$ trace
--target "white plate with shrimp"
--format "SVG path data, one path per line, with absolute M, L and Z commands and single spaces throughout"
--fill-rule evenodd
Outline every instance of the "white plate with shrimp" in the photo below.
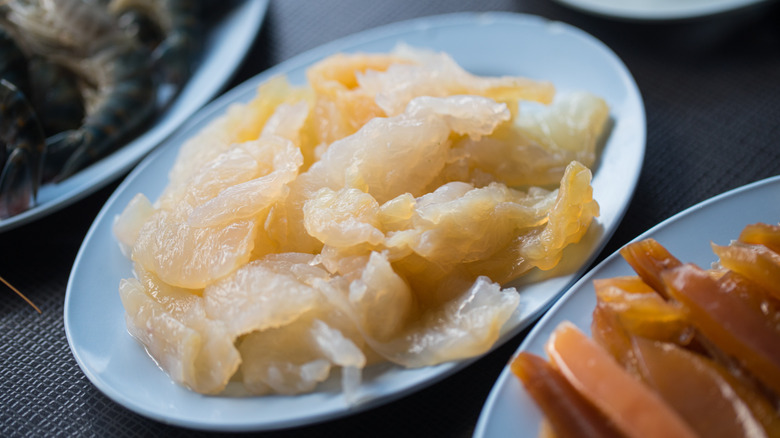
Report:
M 154 119 L 143 132 L 113 153 L 59 183 L 48 183 L 41 186 L 36 201 L 29 209 L 0 221 L 0 232 L 5 232 L 57 211 L 91 194 L 126 173 L 192 115 L 221 92 L 243 60 L 259 32 L 268 4 L 267 0 L 238 3 L 225 12 L 223 17 L 206 31 L 203 47 L 192 75 L 165 111 Z
M 517 75 L 552 81 L 559 91 L 587 90 L 604 98 L 610 107 L 611 129 L 594 169 L 593 188 L 602 213 L 581 242 L 565 250 L 564 261 L 551 276 L 530 275 L 528 284 L 521 285 L 520 308 L 505 326 L 499 345 L 523 330 L 548 308 L 581 274 L 615 230 L 630 201 L 639 176 L 645 149 L 645 116 L 640 92 L 626 67 L 610 49 L 590 35 L 571 26 L 538 17 L 506 13 L 470 14 L 466 13 L 423 18 L 374 29 L 333 42 L 293 58 L 247 81 L 203 109 L 131 173 L 107 202 L 90 229 L 77 256 L 67 288 L 64 317 L 69 344 L 83 372 L 108 397 L 135 412 L 163 422 L 197 429 L 237 431 L 282 429 L 344 416 L 391 401 L 436 382 L 468 365 L 473 359 L 410 370 L 387 364 L 366 367 L 358 394 L 359 404 L 349 404 L 341 394 L 337 377 L 326 381 L 312 393 L 294 396 L 233 397 L 200 395 L 174 383 L 152 360 L 126 330 L 123 307 L 117 290 L 120 279 L 132 277 L 132 263 L 122 255 L 112 231 L 113 220 L 138 192 L 156 200 L 167 183 L 166 177 L 182 142 L 198 131 L 200 127 L 224 113 L 227 107 L 236 102 L 246 102 L 255 96 L 258 85 L 281 73 L 294 84 L 304 83 L 307 66 L 337 52 L 388 52 L 400 43 L 447 52 L 465 69 L 481 75 Z
M 634 241 L 653 238 L 665 247 L 678 259 L 705 267 L 717 260 L 711 249 L 710 242 L 726 245 L 739 234 L 746 225 L 759 222 L 777 223 L 780 217 L 780 175 L 753 183 L 716 196 L 677 214 L 639 236 Z M 596 305 L 596 297 L 592 283 L 593 279 L 617 277 L 636 274 L 617 251 L 606 259 L 575 284 L 550 310 L 539 322 L 519 347 L 518 352 L 527 351 L 547 358 L 544 346 L 555 328 L 563 321 L 570 321 L 586 333 L 590 334 L 591 314 Z M 508 431 L 522 430 L 526 436 L 538 436 L 542 414 L 508 366 L 501 373 L 484 406 L 475 431 L 475 438 L 507 437 Z

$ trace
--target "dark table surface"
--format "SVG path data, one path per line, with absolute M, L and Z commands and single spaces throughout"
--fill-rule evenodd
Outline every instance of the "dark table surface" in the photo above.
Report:
M 366 1 L 272 0 L 262 30 L 230 86 L 236 85 L 271 66 L 327 42 L 366 29 L 411 18 L 463 11 L 509 11 L 532 14 L 578 26 L 610 46 L 630 69 L 644 98 L 647 120 L 646 158 L 636 193 L 619 228 L 600 255 L 599 260 L 644 231 L 676 213 L 717 194 L 780 173 L 780 8 L 777 1 L 731 14 L 673 23 L 624 22 L 584 14 L 547 0 L 438 0 Z M 0 436 L 199 436 L 207 433 L 172 427 L 141 417 L 108 399 L 87 380 L 70 353 L 63 325 L 63 304 L 67 281 L 76 253 L 93 219 L 117 185 L 118 180 L 73 205 L 30 224 L 0 235 L 0 275 L 25 292 L 43 311 L 40 315 L 9 291 L 0 288 Z M 468 367 L 443 381 L 383 406 L 338 420 L 266 434 L 283 437 L 320 436 L 471 436 L 485 400 L 497 376 L 523 338 L 525 332 Z

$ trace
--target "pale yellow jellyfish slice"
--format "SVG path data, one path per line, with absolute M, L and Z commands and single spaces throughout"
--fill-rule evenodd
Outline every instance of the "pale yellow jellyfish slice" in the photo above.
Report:
M 326 270 L 335 276 L 343 276 L 350 281 L 360 276 L 360 271 L 366 264 L 370 255 L 376 248 L 376 246 L 365 243 L 346 247 L 336 247 L 325 245 L 317 256 L 318 260 Z
M 139 279 L 125 279 L 120 282 L 120 297 L 126 312 L 126 320 L 129 332 L 141 342 L 152 357 L 174 380 L 199 392 L 209 394 L 220 393 L 239 366 L 241 359 L 233 343 L 234 337 L 230 336 L 221 322 L 206 318 L 201 297 L 195 291 L 172 287 L 161 282 L 152 275 L 140 269 Z
M 551 151 L 568 152 L 574 154 L 568 161 L 578 161 L 587 166 L 591 166 L 595 159 L 595 148 L 606 127 L 609 116 L 609 107 L 603 99 L 590 93 L 584 92 L 574 92 L 567 94 L 552 105 L 539 111 L 521 111 L 516 121 L 522 131 L 527 134 L 544 147 Z
M 591 171 L 580 163 L 575 161 L 568 166 L 562 179 L 556 201 L 549 215 L 547 224 L 538 230 L 523 237 L 521 241 L 520 255 L 538 268 L 545 270 L 553 268 L 560 260 L 564 248 L 571 243 L 578 242 L 588 229 L 594 217 L 598 216 L 599 210 L 598 204 L 593 198 L 593 190 L 590 184 L 592 176 Z
M 544 270 L 552 269 L 560 260 L 566 247 L 570 244 L 579 242 L 588 229 L 591 223 L 599 213 L 598 203 L 593 199 L 590 170 L 578 162 L 572 162 L 566 169 L 560 188 L 554 191 L 555 201 L 549 213 L 546 223 L 517 236 L 503 248 L 491 256 L 465 265 L 464 269 L 475 274 L 485 274 L 496 281 L 504 283 L 516 278 L 535 267 Z
M 413 292 L 407 283 L 394 270 L 384 253 L 372 252 L 365 260 L 362 266 L 356 266 L 356 278 L 341 287 L 339 300 L 351 311 L 347 312 L 353 317 L 365 336 L 381 341 L 386 341 L 400 334 L 417 315 L 417 304 Z
M 380 226 L 378 218 L 379 208 L 378 202 L 370 195 L 354 188 L 344 188 L 338 191 L 334 191 L 328 188 L 322 188 L 309 200 L 304 205 L 304 226 L 309 234 L 327 245 L 337 247 L 346 247 L 366 243 L 377 245 L 384 241 L 384 235 L 378 227 Z
M 327 188 L 323 188 L 304 204 L 304 227 L 309 234 L 324 244 L 317 259 L 332 274 L 359 276 L 359 270 L 364 268 L 372 251 L 384 244 L 385 236 L 380 227 L 379 213 L 380 209 L 378 202 L 369 194 L 353 188 L 343 188 L 337 191 Z
M 266 128 L 266 124 L 273 119 L 279 108 L 285 105 L 290 105 L 301 110 L 300 103 L 305 103 L 307 110 L 313 102 L 314 97 L 308 87 L 292 86 L 284 76 L 276 76 L 259 86 L 256 96 L 250 101 L 245 104 L 232 106 L 227 110 L 228 123 L 226 127 L 234 136 L 234 141 L 243 142 L 257 139 Z M 290 126 L 300 125 L 301 121 L 294 115 L 289 121 L 284 123 Z
M 327 278 L 328 274 L 324 269 L 311 265 L 314 256 L 307 254 L 270 255 L 263 259 L 251 262 L 238 269 L 235 273 L 207 287 L 204 291 L 205 308 L 209 317 L 223 321 L 231 334 L 238 335 L 284 326 L 295 320 L 308 311 L 320 305 L 321 297 L 319 292 L 309 284 L 313 278 Z
M 234 145 L 191 176 L 181 200 L 170 206 L 164 205 L 147 220 L 137 233 L 133 257 L 148 270 L 154 272 L 167 282 L 184 287 L 200 288 L 228 274 L 249 260 L 258 232 L 256 215 L 287 195 L 287 184 L 294 179 L 302 160 L 300 152 L 289 140 L 270 135 L 257 140 Z M 172 211 L 164 210 L 165 206 L 172 207 Z
M 442 183 L 453 180 L 468 181 L 482 185 L 494 181 L 499 181 L 511 186 L 532 185 L 547 185 L 559 183 L 565 169 L 571 161 L 578 161 L 589 167 L 595 163 L 597 149 L 603 136 L 608 129 L 609 109 L 604 100 L 589 93 L 580 92 L 566 94 L 549 106 L 526 111 L 521 103 L 520 112 L 512 123 L 503 125 L 492 136 L 478 140 L 466 138 L 456 141 L 449 153 L 450 159 L 437 182 Z
M 420 305 L 426 290 L 412 290 L 402 277 L 397 274 L 384 253 L 373 252 L 364 267 L 357 269 L 360 273 L 357 279 L 336 278 L 319 284 L 322 291 L 355 322 L 369 347 L 383 358 L 405 366 L 414 367 L 425 366 L 477 355 L 487 351 L 499 336 L 501 329 L 519 303 L 519 296 L 514 289 L 503 289 L 486 278 L 482 277 L 452 293 L 455 298 L 435 307 L 424 307 Z
M 378 218 L 382 226 L 385 231 L 391 231 L 400 230 L 409 227 L 411 220 L 415 214 L 416 198 L 409 193 L 405 193 L 394 198 L 382 204 L 379 209 Z
M 274 136 L 284 138 L 289 140 L 295 145 L 300 147 L 301 142 L 302 130 L 309 114 L 308 104 L 304 100 L 293 104 L 283 103 L 279 105 L 263 127 L 260 137 Z
M 466 263 L 485 258 L 502 248 L 506 243 L 525 229 L 538 226 L 546 222 L 548 213 L 553 204 L 554 196 L 530 196 L 526 193 L 496 183 L 478 189 L 468 184 L 455 182 L 446 184 L 435 191 L 419 198 L 408 228 L 389 234 L 387 246 L 407 245 L 420 255 L 434 262 L 445 266 L 460 263 Z
M 380 217 L 387 236 L 383 244 L 396 271 L 416 290 L 425 292 L 416 295 L 423 308 L 437 307 L 454 298 L 473 282 L 482 272 L 464 268 L 475 262 L 492 257 L 518 236 L 546 223 L 557 194 L 540 188 L 534 188 L 525 192 L 512 189 L 497 183 L 478 188 L 464 182 L 452 182 L 416 199 L 401 196 L 382 205 Z M 505 262 L 517 264 L 519 259 Z
M 198 170 L 204 164 L 214 159 L 237 140 L 228 127 L 227 116 L 223 115 L 210 122 L 195 135 L 184 142 L 179 151 L 176 159 L 169 173 L 169 181 L 162 197 L 168 192 L 179 192 L 184 190 L 183 186 L 194 172 Z
M 134 244 L 143 225 L 146 221 L 154 212 L 154 208 L 149 200 L 144 194 L 138 193 L 130 201 L 120 215 L 115 218 L 112 230 L 120 245 L 121 250 L 125 256 L 130 257 Z
M 176 191 L 172 190 L 166 190 L 156 204 L 160 209 L 174 210 L 183 203 L 193 208 L 199 206 L 218 195 L 221 191 L 234 185 L 250 180 L 260 174 L 270 171 L 269 163 L 259 163 L 248 149 L 252 142 L 246 143 L 235 143 L 212 160 L 206 163 L 192 174 L 185 184 L 181 184 Z
M 302 226 L 303 204 L 320 189 L 325 187 L 336 190 L 346 187 L 356 188 L 368 193 L 381 203 L 407 192 L 417 196 L 422 195 L 425 187 L 445 165 L 446 151 L 450 145 L 449 138 L 452 133 L 478 138 L 489 134 L 501 123 L 509 120 L 509 113 L 505 106 L 488 99 L 475 96 L 457 96 L 446 98 L 420 98 L 410 103 L 405 113 L 395 117 L 374 119 L 354 134 L 331 144 L 320 160 L 299 176 L 290 186 L 291 191 L 286 206 L 286 214 L 282 216 L 286 226 L 275 237 L 287 251 L 314 252 L 322 245 L 306 233 Z
M 314 310 L 282 327 L 254 332 L 241 338 L 238 344 L 242 359 L 241 374 L 244 385 L 251 393 L 260 394 L 271 392 L 283 394 L 295 394 L 312 391 L 317 385 L 329 377 L 331 369 L 334 365 L 357 370 L 362 369 L 366 362 L 365 356 L 357 344 L 340 330 L 338 324 L 320 319 L 322 311 Z M 348 385 L 347 390 L 355 385 L 354 380 L 347 380 L 342 383 Z M 352 375 L 352 379 L 360 378 Z
M 298 169 L 304 161 L 299 149 L 290 140 L 270 135 L 262 137 L 256 141 L 246 143 L 242 146 L 260 167 L 270 165 L 270 171 L 261 173 L 261 175 L 246 181 L 236 182 L 222 189 L 212 198 L 194 208 L 188 219 L 190 225 L 197 227 L 213 226 L 250 218 L 258 214 L 286 196 L 289 190 L 287 186 L 298 174 Z
M 335 54 L 317 63 L 307 70 L 308 81 L 318 98 L 315 107 L 315 129 L 321 141 L 328 144 L 355 132 L 372 118 L 386 116 L 374 101 L 374 95 L 357 87 L 357 76 L 360 72 L 371 71 L 381 71 L 396 63 L 409 62 L 400 57 L 389 54 L 372 54 L 357 53 L 353 54 Z
M 120 283 L 119 291 L 127 317 L 127 324 L 129 332 L 140 341 L 155 360 L 171 377 L 175 381 L 193 387 L 199 387 L 191 383 L 195 381 L 193 362 L 201 347 L 201 338 L 197 332 L 178 321 L 165 311 L 164 307 L 146 295 L 143 288 L 136 279 L 123 279 Z
M 366 339 L 370 347 L 388 360 L 407 367 L 421 367 L 477 356 L 486 352 L 499 338 L 502 326 L 506 323 L 519 304 L 519 296 L 514 288 L 503 289 L 485 277 L 479 277 L 472 287 L 458 297 L 438 309 L 432 309 L 425 313 L 420 320 L 394 339 L 382 342 L 370 337 Z
M 332 144 L 320 160 L 301 176 L 302 182 L 310 184 L 309 193 L 324 186 L 335 190 L 346 186 L 360 189 L 372 195 L 380 204 L 406 192 L 421 196 L 421 191 L 443 166 L 451 132 L 476 138 L 490 134 L 499 124 L 509 119 L 509 113 L 505 106 L 488 99 L 475 96 L 456 96 L 441 99 L 437 98 L 420 97 L 410 103 L 405 113 L 395 117 L 374 119 L 355 134 Z
M 283 103 L 279 105 L 274 113 L 267 121 L 263 127 L 260 137 L 275 136 L 290 140 L 300 151 L 303 158 L 302 170 L 308 169 L 311 164 L 318 159 L 317 150 L 325 146 L 315 130 L 316 116 L 311 102 L 306 100 L 293 103 Z
M 316 348 L 333 364 L 341 367 L 341 381 L 342 391 L 347 402 L 353 404 L 357 402 L 358 391 L 362 378 L 362 371 L 367 364 L 367 359 L 361 347 L 353 340 L 358 335 L 355 329 L 352 339 L 346 336 L 341 330 L 331 326 L 320 320 L 313 320 L 311 332 Z M 359 345 L 365 344 L 361 338 Z
M 258 181 L 253 184 L 276 186 L 274 182 L 266 181 L 279 179 L 281 172 L 288 176 L 290 167 L 298 168 L 302 165 L 301 140 L 301 131 L 308 114 L 308 106 L 304 101 L 293 105 L 282 103 L 271 116 L 258 139 L 236 142 L 221 146 L 216 145 L 206 153 L 200 155 L 197 162 L 191 160 L 188 156 L 180 154 L 173 169 L 181 168 L 180 163 L 198 167 L 187 167 L 176 174 L 172 174 L 170 183 L 158 201 L 159 207 L 171 209 L 183 199 L 193 206 L 199 206 L 205 201 L 215 197 L 220 191 L 235 185 L 266 175 L 276 169 L 274 176 L 267 176 L 264 181 Z M 262 187 L 257 190 L 268 190 L 268 187 Z
M 193 227 L 188 224 L 188 210 L 167 211 L 161 209 L 154 212 L 141 228 L 138 234 L 131 257 L 146 270 L 152 272 L 171 285 L 188 288 L 199 289 L 229 274 L 248 262 L 253 248 L 256 231 L 256 223 L 251 219 L 210 227 Z
M 396 63 L 383 71 L 369 70 L 357 76 L 358 89 L 370 95 L 374 95 L 377 106 L 390 116 L 400 114 L 411 100 L 419 96 L 443 97 L 457 95 L 479 95 L 502 101 L 530 100 L 545 103 L 551 102 L 556 91 L 550 82 L 537 81 L 522 77 L 484 77 L 471 74 L 458 65 L 448 54 L 413 48 L 402 44 L 392 54 L 413 61 L 408 63 Z
M 182 145 L 169 175 L 169 184 L 165 192 L 179 192 L 186 191 L 186 184 L 194 173 L 228 149 L 233 144 L 258 139 L 267 122 L 282 104 L 295 104 L 312 98 L 310 92 L 303 88 L 291 87 L 284 77 L 279 76 L 271 79 L 260 86 L 256 96 L 250 102 L 231 105 L 225 114 L 208 123 L 204 128 Z

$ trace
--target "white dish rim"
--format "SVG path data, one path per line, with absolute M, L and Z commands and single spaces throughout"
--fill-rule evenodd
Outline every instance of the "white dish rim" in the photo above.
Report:
M 631 1 L 575 0 L 556 0 L 557 2 L 581 11 L 605 17 L 635 21 L 661 22 L 672 21 L 679 21 L 721 15 L 769 2 L 765 0 L 691 0 L 687 2 L 659 1 L 643 1 L 633 5 Z

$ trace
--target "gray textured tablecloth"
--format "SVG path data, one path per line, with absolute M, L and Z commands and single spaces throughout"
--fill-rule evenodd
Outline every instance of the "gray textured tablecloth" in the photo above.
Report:
M 412 18 L 452 12 L 501 10 L 532 14 L 572 24 L 594 35 L 613 49 L 629 68 L 640 88 L 645 104 L 647 120 L 647 153 L 637 191 L 623 222 L 600 256 L 600 260 L 643 231 L 683 209 L 722 192 L 780 173 L 780 8 L 774 3 L 727 16 L 664 24 L 622 22 L 583 14 L 547 0 L 441 0 L 365 1 L 273 0 L 259 36 L 231 85 L 235 85 L 273 65 L 329 41 L 376 26 Z M 92 385 L 78 367 L 68 347 L 63 324 L 63 302 L 70 269 L 83 238 L 98 211 L 115 188 L 118 181 L 73 205 L 28 225 L 0 235 L 0 274 L 27 294 L 44 311 L 40 316 L 12 293 L 0 288 L 0 436 L 199 436 L 208 434 L 169 426 L 142 417 L 109 400 Z M 470 437 L 485 399 L 503 366 L 521 341 L 524 333 L 464 370 L 436 384 L 378 408 L 341 419 L 267 434 L 282 437 L 323 436 L 416 436 Z

